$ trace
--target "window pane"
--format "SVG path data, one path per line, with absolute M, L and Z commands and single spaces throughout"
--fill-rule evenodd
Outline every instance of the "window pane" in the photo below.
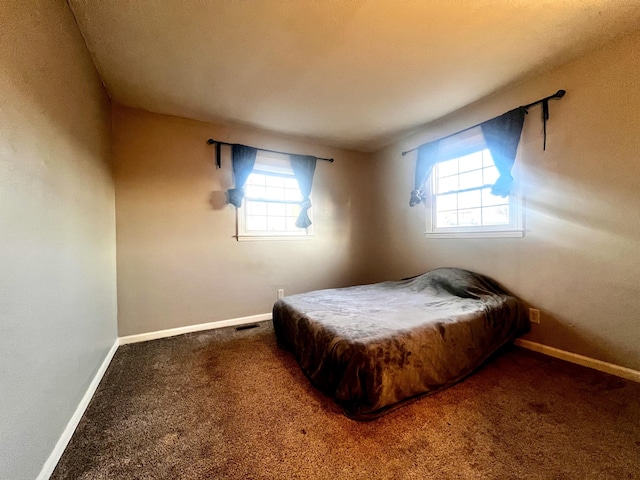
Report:
M 275 176 L 266 176 L 266 185 L 268 186 L 284 188 L 284 179 L 283 177 Z
M 300 230 L 295 224 L 296 220 L 296 217 L 286 217 L 286 230 L 289 231 L 296 231 Z
M 450 211 L 446 212 L 438 212 L 437 215 L 436 225 L 438 228 L 449 227 L 453 227 L 458 225 L 458 216 L 457 211 Z
M 439 179 L 437 183 L 437 193 L 439 194 L 458 190 L 458 176 L 453 176 Z
M 286 220 L 284 216 L 282 217 L 270 217 L 272 216 L 268 217 L 268 230 L 271 231 L 284 231 L 286 228 Z
M 483 166 L 485 167 L 490 166 L 494 166 L 494 162 L 491 154 L 489 150 L 487 149 L 486 149 L 482 151 L 483 157 Z
M 438 163 L 437 168 L 438 172 L 438 177 L 443 177 L 451 175 L 454 175 L 458 173 L 458 160 L 456 159 L 445 161 L 445 162 Z
M 476 207 L 475 209 L 461 210 L 458 213 L 458 226 L 477 226 L 482 224 L 481 209 Z
M 248 215 L 246 218 L 246 227 L 247 231 L 263 231 L 267 229 L 267 216 L 252 216 Z
M 492 194 L 490 188 L 482 189 L 482 205 L 485 206 L 499 205 L 504 204 L 508 202 L 508 198 L 509 197 L 505 198 L 498 196 Z
M 482 151 L 478 151 L 466 156 L 459 158 L 459 171 L 460 173 L 472 170 L 481 169 L 483 166 L 483 158 Z
M 294 204 L 287 204 L 285 207 L 287 216 L 296 217 L 299 215 L 301 209 L 300 205 Z
M 459 175 L 459 189 L 462 190 L 477 187 L 483 186 L 483 170 L 476 170 Z
M 282 174 L 258 169 L 250 174 L 245 185 L 245 201 L 242 209 L 244 216 L 244 232 L 259 235 L 263 232 L 268 232 L 276 234 L 285 234 L 289 233 L 304 234 L 304 230 L 294 226 L 301 209 L 300 204 L 302 197 L 297 181 L 294 176 L 289 173 Z
M 294 189 L 299 190 L 299 186 L 297 180 L 294 178 L 288 178 L 288 177 L 283 179 L 285 188 L 290 188 Z
M 508 205 L 501 205 L 499 206 L 486 207 L 482 209 L 483 221 L 484 225 L 492 225 L 509 224 L 509 218 Z
M 453 193 L 455 194 L 439 195 L 436 198 L 436 204 L 438 212 L 449 210 L 453 210 L 457 209 L 457 194 Z
M 286 215 L 286 211 L 285 204 L 279 203 L 269 203 L 267 206 L 267 211 L 269 216 L 280 216 L 284 217 Z
M 283 188 L 271 187 L 266 187 L 266 199 L 280 201 L 284 200 L 284 190 Z
M 263 186 L 251 185 L 247 185 L 245 188 L 245 196 L 249 198 L 265 198 L 265 187 Z
M 482 198 L 480 190 L 472 190 L 474 191 L 463 192 L 458 194 L 458 209 L 467 209 L 481 206 L 481 198 Z
M 284 190 L 284 192 L 285 200 L 290 201 L 302 201 L 302 195 L 299 189 L 292 189 L 288 188 Z
M 267 215 L 267 204 L 263 202 L 257 202 L 248 200 L 244 200 L 246 201 L 246 206 L 248 215 Z
M 490 167 L 483 169 L 483 180 L 485 185 L 494 185 L 497 180 L 499 176 L 499 172 L 495 166 L 491 167 Z
M 476 231 L 499 231 L 501 226 L 507 227 L 511 225 L 510 202 L 516 198 L 510 196 L 505 198 L 491 194 L 491 187 L 498 180 L 499 174 L 488 149 L 479 151 L 435 165 L 435 192 L 432 192 L 432 201 L 431 205 L 433 222 L 432 229 L 449 229 L 466 233 Z M 483 225 L 490 228 L 483 229 Z
M 264 186 L 265 185 L 266 177 L 265 175 L 256 173 L 251 173 L 247 179 L 246 185 L 260 185 Z

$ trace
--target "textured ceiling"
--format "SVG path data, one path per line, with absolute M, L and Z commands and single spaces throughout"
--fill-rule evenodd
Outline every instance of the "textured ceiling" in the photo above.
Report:
M 205 121 L 251 125 L 279 132 L 305 136 L 333 145 L 371 152 L 388 143 L 392 137 L 452 112 L 540 70 L 561 63 L 635 29 L 640 25 L 640 2 L 636 0 L 314 0 L 113 0 L 68 0 L 111 99 L 128 106 Z

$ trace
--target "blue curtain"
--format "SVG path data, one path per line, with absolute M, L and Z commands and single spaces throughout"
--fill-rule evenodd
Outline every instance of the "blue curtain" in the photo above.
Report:
M 519 107 L 502 115 L 481 123 L 480 127 L 487 147 L 491 153 L 499 174 L 498 179 L 492 188 L 492 194 L 504 197 L 508 196 L 511 190 L 513 179 L 511 172 L 515 159 L 524 121 L 526 111 L 523 107 Z M 414 206 L 426 200 L 425 184 L 430 175 L 434 165 L 451 157 L 441 158 L 439 154 L 439 140 L 421 145 L 418 149 L 415 174 L 415 186 L 411 193 L 410 206 Z
M 291 154 L 290 159 L 292 168 L 302 194 L 303 198 L 301 205 L 302 209 L 296 221 L 295 225 L 299 228 L 308 228 L 312 223 L 308 215 L 308 210 L 312 207 L 309 197 L 311 193 L 313 180 L 317 158 L 312 156 L 298 155 Z
M 244 196 L 244 186 L 248 177 L 252 171 L 254 167 L 257 154 L 257 149 L 249 146 L 234 144 L 232 147 L 232 164 L 235 183 L 235 188 L 227 190 L 228 202 L 232 204 L 237 208 L 241 207 Z
M 438 152 L 439 140 L 419 146 L 418 150 L 415 174 L 415 186 L 413 191 L 411 192 L 410 205 L 412 207 L 426 200 L 425 184 L 430 175 L 434 165 L 438 160 L 437 156 Z
M 511 171 L 514 164 L 518 146 L 521 136 L 525 115 L 525 108 L 519 107 L 500 116 L 484 122 L 480 125 L 487 147 L 491 153 L 494 162 L 500 175 L 496 182 L 492 188 L 492 194 L 503 197 L 507 197 L 510 193 L 513 181 Z

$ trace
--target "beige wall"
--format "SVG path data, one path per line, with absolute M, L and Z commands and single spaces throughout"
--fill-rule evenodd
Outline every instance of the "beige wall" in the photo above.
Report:
M 114 187 L 111 172 L 109 102 L 65 1 L 0 1 L 0 229 L 0 479 L 35 479 L 53 449 L 109 349 L 116 339 L 116 300 Z
M 119 334 L 126 335 L 269 312 L 278 287 L 292 293 L 406 276 L 447 264 L 491 274 L 544 312 L 529 339 L 640 370 L 640 300 L 636 294 L 640 283 L 640 134 L 640 36 L 629 37 L 434 123 L 373 157 L 251 129 L 219 126 L 118 107 L 113 110 L 113 148 L 116 165 Z M 116 242 L 109 103 L 70 12 L 63 2 L 14 0 L 0 3 L 0 273 L 0 399 L 0 478 L 34 478 L 41 469 L 116 336 Z M 529 115 L 521 144 L 519 179 L 526 194 L 526 235 L 524 239 L 428 240 L 424 237 L 424 209 L 407 207 L 415 159 L 400 157 L 399 151 L 483 120 L 562 88 L 569 92 L 563 101 L 552 103 L 547 152 L 542 152 L 538 108 Z M 314 187 L 315 236 L 312 240 L 239 242 L 234 239 L 235 210 L 222 202 L 232 181 L 229 157 L 225 150 L 222 171 L 215 168 L 207 137 L 270 148 L 337 158 L 334 164 L 319 162 Z
M 119 332 L 121 336 L 271 312 L 277 289 L 282 287 L 289 294 L 322 288 L 345 286 L 364 280 L 359 271 L 361 263 L 362 225 L 368 222 L 368 155 L 306 143 L 286 137 L 245 128 L 231 128 L 115 106 L 113 113 L 117 222 Z M 309 240 L 265 241 L 238 242 L 234 237 L 236 217 L 234 207 L 224 204 L 224 192 L 233 185 L 228 147 L 223 147 L 222 169 L 216 170 L 213 158 L 214 148 L 205 142 L 209 138 L 272 149 L 335 158 L 335 163 L 318 162 L 313 187 L 314 238 Z
M 372 280 L 410 276 L 438 266 L 456 266 L 474 270 L 493 276 L 542 311 L 542 321 L 527 338 L 542 343 L 636 369 L 640 369 L 640 162 L 640 36 L 629 37 L 469 107 L 423 129 L 375 155 L 374 188 L 382 194 L 375 198 L 377 241 L 370 248 L 372 258 L 378 258 L 369 271 Z M 526 236 L 522 239 L 428 239 L 424 237 L 425 208 L 408 206 L 415 162 L 415 156 L 400 157 L 401 151 L 498 115 L 516 106 L 551 94 L 560 88 L 568 90 L 565 98 L 551 103 L 547 152 L 542 151 L 540 107 L 533 108 L 527 118 L 520 147 L 519 178 L 526 195 Z

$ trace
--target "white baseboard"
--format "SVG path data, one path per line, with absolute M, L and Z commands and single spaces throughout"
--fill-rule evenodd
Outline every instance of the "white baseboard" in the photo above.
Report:
M 109 365 L 119 345 L 117 338 L 108 352 L 81 400 L 50 455 L 44 464 L 36 480 L 45 480 L 49 479 L 62 455 L 92 398 Z
M 119 344 L 123 345 L 170 337 L 187 333 L 248 324 L 270 320 L 272 317 L 272 313 L 267 313 L 226 320 L 217 321 L 163 330 L 126 336 L 119 338 Z
M 237 318 L 145 333 L 121 337 L 116 340 L 108 352 L 49 457 L 44 464 L 36 480 L 45 480 L 49 479 L 68 444 L 119 346 L 127 344 L 174 336 L 186 333 L 248 324 L 270 320 L 272 315 L 268 313 Z M 516 339 L 513 343 L 517 346 L 610 374 L 640 383 L 640 371 L 624 367 L 523 339 Z
M 93 379 L 49 457 L 38 475 L 36 480 L 45 480 L 49 479 L 72 437 L 75 430 L 87 408 L 98 386 L 119 346 L 127 344 L 174 336 L 187 333 L 233 326 L 245 325 L 264 321 L 271 320 L 272 314 L 262 314 L 182 327 L 122 337 L 117 338 L 101 364 Z
M 580 365 L 640 383 L 640 371 L 635 370 L 588 357 L 574 353 L 562 350 L 549 346 L 523 339 L 516 339 L 513 343 L 517 346 L 534 351 Z

